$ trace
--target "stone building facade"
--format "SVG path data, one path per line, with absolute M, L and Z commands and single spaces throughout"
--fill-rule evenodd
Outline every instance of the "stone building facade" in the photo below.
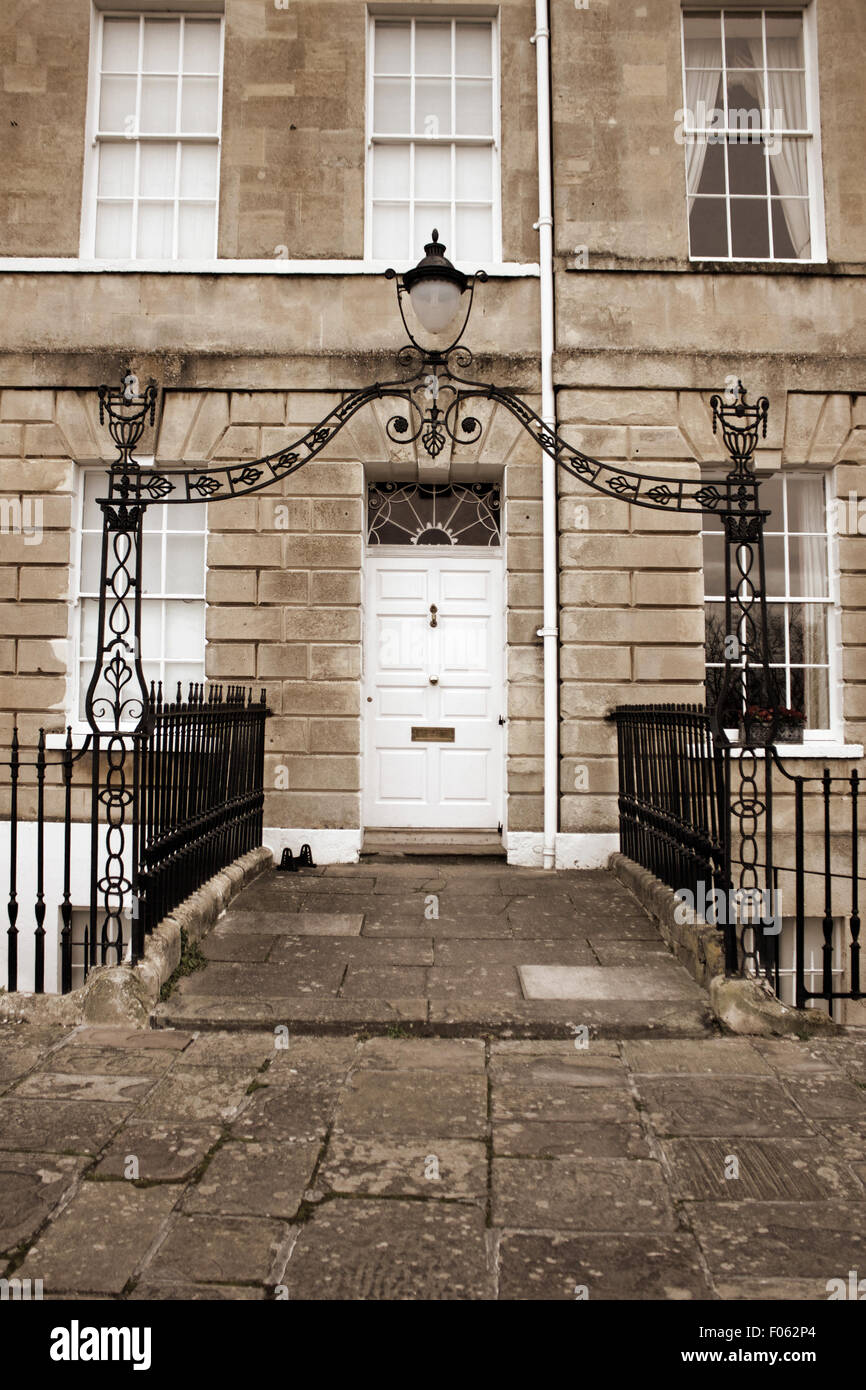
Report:
M 114 455 L 97 418 L 95 387 L 129 369 L 160 386 L 158 423 L 143 452 L 161 468 L 249 461 L 284 446 L 326 415 L 346 391 L 393 376 L 403 334 L 385 265 L 409 268 L 434 222 L 462 270 L 487 269 L 466 334 L 478 377 L 514 387 L 538 409 L 542 384 L 535 2 L 367 4 L 362 0 L 105 1 L 69 0 L 61 6 L 6 5 L 0 21 L 7 120 L 0 129 L 0 284 L 4 308 L 0 363 L 0 488 L 11 519 L 0 541 L 0 732 L 5 749 L 15 720 L 23 742 L 77 725 L 86 587 L 84 474 Z M 550 0 L 555 311 L 553 373 L 558 429 L 591 456 L 634 470 L 678 476 L 725 466 L 708 399 L 734 377 L 771 400 L 770 425 L 756 462 L 768 478 L 786 477 L 782 515 L 799 516 L 798 478 L 825 488 L 825 562 L 812 544 L 809 594 L 795 593 L 790 524 L 780 541 L 786 589 L 778 598 L 783 668 L 792 702 L 811 703 L 800 759 L 811 773 L 818 753 L 836 770 L 858 765 L 866 732 L 866 584 L 859 500 L 866 490 L 864 125 L 854 115 L 866 15 L 859 0 L 760 5 Z M 530 439 L 502 413 L 485 416 L 482 440 L 431 460 L 388 436 L 385 407 L 358 415 L 318 459 L 269 491 L 207 506 L 200 640 L 194 619 L 168 655 L 165 612 L 156 670 L 266 687 L 269 709 L 265 826 L 273 848 L 309 841 L 319 859 L 354 859 L 369 825 L 377 746 L 369 731 L 378 660 L 368 503 L 371 484 L 465 487 L 480 481 L 501 488 L 501 546 L 489 547 L 504 654 L 484 654 L 497 800 L 484 821 L 516 862 L 541 863 L 544 770 L 542 461 Z M 596 866 L 617 846 L 614 704 L 704 698 L 706 584 L 700 525 L 594 494 L 563 473 L 558 480 L 559 721 L 557 865 Z M 718 56 L 729 99 L 762 90 L 758 113 L 784 88 L 799 148 L 759 194 L 720 136 L 695 184 L 688 133 L 690 93 Z M 419 830 L 449 827 L 441 788 L 435 812 L 417 795 L 395 822 Z M 774 256 L 736 190 L 768 212 L 778 252 L 791 249 L 808 205 L 808 243 Z M 453 161 L 447 191 L 425 182 L 426 141 Z M 397 110 L 410 83 L 416 125 L 401 142 Z M 455 794 L 452 830 L 475 822 L 467 801 Z M 193 603 L 162 572 L 164 603 Z M 40 540 L 26 534 L 27 502 L 39 509 Z M 721 190 L 710 181 L 723 150 L 730 160 Z M 436 565 L 441 549 L 414 545 L 411 555 Z M 152 116 L 176 101 L 171 123 Z

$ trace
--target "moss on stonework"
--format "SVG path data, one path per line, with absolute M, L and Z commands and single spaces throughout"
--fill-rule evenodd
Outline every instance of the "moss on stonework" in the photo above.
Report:
M 198 941 L 191 941 L 187 929 L 181 925 L 180 929 L 181 951 L 180 961 L 172 974 L 161 987 L 160 994 L 160 1002 L 164 1002 L 170 997 L 175 985 L 181 978 L 189 975 L 207 966 L 207 960 Z

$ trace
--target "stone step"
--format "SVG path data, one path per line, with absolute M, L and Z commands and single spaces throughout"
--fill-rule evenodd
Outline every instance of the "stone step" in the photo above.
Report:
M 156 1029 L 272 1031 L 281 1024 L 297 1035 L 339 1035 L 360 1032 L 375 1035 L 441 1037 L 476 1037 L 484 1035 L 505 1039 L 572 1039 L 580 1026 L 588 1029 L 590 1039 L 611 1040 L 701 1038 L 715 1033 L 707 1004 L 702 1002 L 626 1000 L 544 1001 L 425 1000 L 327 999 L 302 996 L 245 1000 L 219 995 L 178 995 L 158 1006 L 152 1022 Z
M 407 856 L 437 857 L 444 856 L 472 856 L 505 859 L 506 853 L 498 830 L 469 830 L 461 828 L 431 829 L 377 828 L 365 830 L 361 853 L 362 862 L 372 862 L 375 856 L 381 855 L 389 858 Z

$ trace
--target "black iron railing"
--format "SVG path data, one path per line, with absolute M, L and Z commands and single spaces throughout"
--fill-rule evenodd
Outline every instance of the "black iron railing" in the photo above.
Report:
M 780 989 L 780 935 L 785 921 L 793 926 L 793 949 L 786 953 L 794 973 L 794 1001 L 800 1009 L 817 1000 L 825 1001 L 832 1016 L 834 1000 L 863 1000 L 860 960 L 860 863 L 862 857 L 858 770 L 834 778 L 826 768 L 820 777 L 793 776 L 783 765 L 777 748 L 721 748 L 713 736 L 710 714 L 703 707 L 688 705 L 620 706 L 609 716 L 617 725 L 619 774 L 619 827 L 622 852 L 679 893 L 688 892 L 695 907 L 711 902 L 713 920 L 724 933 L 728 972 L 762 975 Z M 763 822 L 760 836 L 742 821 L 752 816 L 751 804 L 739 795 L 744 777 L 753 780 Z M 738 769 L 737 792 L 732 793 L 731 761 L 749 765 Z
M 44 729 L 39 732 L 35 757 L 22 755 L 17 727 L 12 732 L 9 758 L 0 762 L 0 769 L 9 776 L 3 816 L 8 816 L 8 863 L 6 988 L 11 992 L 19 988 L 21 940 L 24 934 L 32 931 L 32 963 L 27 972 L 35 992 L 44 992 L 46 979 L 46 935 L 45 923 L 48 907 L 46 900 L 46 867 L 54 890 L 49 889 L 49 902 L 55 896 L 60 916 L 61 992 L 71 989 L 72 969 L 72 806 L 74 769 L 91 747 L 89 734 L 80 749 L 74 750 L 69 730 L 63 750 L 48 751 Z M 20 870 L 25 866 L 26 861 L 29 902 L 19 902 Z M 49 827 L 58 825 L 59 839 Z M 22 847 L 22 835 L 26 834 L 29 842 Z
M 179 688 L 175 702 L 164 702 L 161 689 L 151 690 L 151 719 L 149 735 L 141 756 L 138 873 L 133 895 L 139 907 L 133 932 L 134 951 L 141 955 L 145 936 L 156 923 L 221 868 L 262 842 L 264 735 L 267 712 L 264 689 L 258 702 L 239 686 L 192 686 L 184 702 Z
M 168 913 L 218 871 L 261 843 L 263 811 L 264 730 L 267 713 L 264 690 L 258 700 L 241 687 L 192 685 L 186 699 L 164 702 L 161 690 L 153 690 L 148 719 L 140 731 L 122 736 L 131 745 L 133 770 L 125 838 L 118 835 L 112 851 L 132 885 L 132 922 L 112 910 L 114 876 L 106 870 L 100 829 L 110 811 L 100 787 L 104 777 L 86 766 L 98 760 L 90 733 L 76 750 L 69 729 L 63 750 L 47 750 L 45 732 L 40 729 L 35 755 L 23 753 L 15 728 L 8 757 L 0 761 L 0 805 L 6 865 L 6 989 L 67 992 L 95 966 L 142 958 L 147 934 Z M 89 851 L 90 863 L 82 902 L 83 858 Z M 99 760 L 110 761 L 109 754 L 100 749 Z
M 617 725 L 619 774 L 619 822 L 622 852 L 652 872 L 668 886 L 698 894 L 700 884 L 722 888 L 725 874 L 725 792 L 724 763 L 715 753 L 708 713 L 698 705 L 619 706 L 609 716 Z

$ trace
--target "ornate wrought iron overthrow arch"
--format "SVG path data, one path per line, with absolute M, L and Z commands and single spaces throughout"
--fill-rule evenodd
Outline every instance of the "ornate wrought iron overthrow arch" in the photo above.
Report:
M 253 461 L 210 468 L 142 470 L 133 453 L 148 420 L 153 423 L 158 388 L 151 382 L 142 390 L 130 371 L 119 389 L 99 387 L 100 409 L 119 452 L 109 471 L 108 496 L 98 501 L 104 515 L 96 661 L 85 702 L 93 739 L 93 884 L 103 905 L 102 940 L 123 956 L 123 917 L 129 901 L 135 918 L 137 865 L 124 869 L 125 833 L 134 799 L 138 741 L 147 730 L 151 704 L 141 665 L 141 551 L 144 513 L 150 504 L 178 505 L 244 497 L 295 473 L 324 450 L 359 411 L 375 401 L 393 401 L 401 407 L 387 420 L 386 433 L 396 443 L 416 442 L 434 460 L 449 441 L 456 449 L 479 442 L 484 426 L 472 412 L 473 402 L 486 401 L 503 407 L 560 467 L 600 494 L 660 512 L 718 516 L 725 534 L 725 663 L 720 695 L 714 711 L 716 743 L 723 752 L 730 785 L 730 741 L 722 725 L 722 712 L 734 700 L 744 717 L 739 733 L 738 790 L 732 805 L 739 832 L 738 887 L 757 887 L 759 825 L 766 808 L 758 788 L 750 705 L 778 708 L 768 656 L 763 533 L 767 511 L 762 509 L 752 461 L 760 433 L 766 436 L 768 400 L 748 406 L 744 387 L 711 398 L 714 431 L 720 426 L 733 466 L 720 480 L 649 475 L 595 460 L 555 433 L 515 391 L 466 376 L 473 362 L 471 351 L 456 342 L 443 351 L 425 349 L 413 340 L 396 354 L 405 375 L 350 392 L 318 424 L 282 449 Z M 726 938 L 728 969 L 737 970 L 739 953 L 756 957 L 745 938 L 747 928 Z M 106 823 L 103 872 L 98 872 L 98 809 Z M 142 947 L 133 930 L 133 956 Z M 727 878 L 732 868 L 728 835 Z

